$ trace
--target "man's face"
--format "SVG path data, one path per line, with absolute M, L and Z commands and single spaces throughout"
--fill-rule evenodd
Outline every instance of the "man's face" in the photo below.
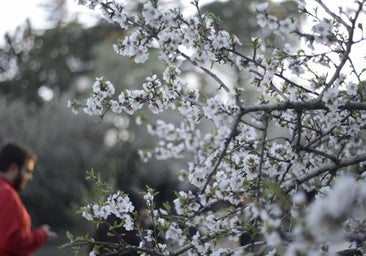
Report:
M 19 191 L 23 190 L 26 186 L 29 180 L 31 180 L 33 176 L 34 164 L 36 163 L 32 160 L 29 160 L 29 161 L 25 163 L 25 165 L 20 168 L 19 169 L 18 174 L 15 179 L 14 182 L 14 188 L 18 191 Z

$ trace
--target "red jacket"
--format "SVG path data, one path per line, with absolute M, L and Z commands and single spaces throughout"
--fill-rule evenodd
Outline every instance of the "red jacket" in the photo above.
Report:
M 16 191 L 9 182 L 4 179 L 0 178 L 0 256 L 31 256 L 34 251 L 47 241 L 47 237 L 46 233 L 43 228 L 39 228 L 32 231 L 31 228 L 31 219 L 21 199 Z

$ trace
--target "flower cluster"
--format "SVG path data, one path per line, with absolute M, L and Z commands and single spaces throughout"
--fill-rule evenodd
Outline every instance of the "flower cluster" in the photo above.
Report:
M 104 111 L 104 106 L 105 102 L 110 100 L 113 95 L 114 95 L 115 91 L 114 85 L 109 81 L 104 82 L 102 76 L 101 78 L 97 78 L 95 82 L 92 87 L 94 97 L 89 98 L 86 103 L 86 105 L 83 109 L 85 113 L 92 115 L 103 115 Z
M 293 235 L 295 242 L 287 249 L 287 255 L 292 255 L 295 253 L 307 253 L 311 251 L 316 254 L 321 250 L 320 246 L 327 247 L 329 253 L 333 252 L 339 243 L 346 241 L 356 243 L 363 239 L 362 235 L 365 230 L 365 212 L 366 210 L 364 206 L 366 201 L 365 192 L 365 179 L 357 180 L 351 176 L 339 176 L 332 188 L 324 188 L 324 195 L 320 196 L 317 201 L 305 208 L 307 205 L 306 197 L 303 192 L 296 194 L 293 198 L 293 215 L 299 220 L 294 228 Z M 306 236 L 317 242 L 315 245 L 306 240 Z
M 106 220 L 112 214 L 124 221 L 123 227 L 127 230 L 133 230 L 134 222 L 132 215 L 134 208 L 128 196 L 127 196 L 119 192 L 108 197 L 107 201 L 103 205 L 95 204 L 90 204 L 83 209 L 82 215 L 86 220 L 102 219 Z

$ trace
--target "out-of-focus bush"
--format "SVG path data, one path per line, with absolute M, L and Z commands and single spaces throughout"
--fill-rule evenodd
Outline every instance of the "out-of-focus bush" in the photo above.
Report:
M 26 205 L 33 217 L 33 223 L 47 223 L 56 228 L 70 227 L 74 224 L 73 219 L 74 212 L 70 212 L 81 200 L 85 200 L 88 196 L 89 184 L 85 182 L 85 171 L 92 168 L 99 169 L 108 169 L 112 159 L 107 158 L 109 148 L 104 145 L 104 135 L 109 126 L 107 123 L 96 125 L 96 120 L 86 115 L 75 116 L 66 106 L 65 100 L 55 100 L 35 112 L 31 111 L 22 101 L 7 102 L 4 98 L 0 98 L 0 143 L 2 144 L 8 141 L 17 141 L 30 147 L 38 156 L 38 161 L 33 180 L 22 194 Z M 91 125 L 95 128 L 90 129 Z

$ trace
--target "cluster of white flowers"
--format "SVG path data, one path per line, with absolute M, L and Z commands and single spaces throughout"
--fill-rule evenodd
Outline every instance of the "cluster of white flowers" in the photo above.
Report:
M 357 180 L 351 176 L 342 176 L 338 177 L 333 187 L 326 189 L 325 195 L 319 195 L 316 201 L 307 208 L 306 196 L 302 193 L 296 194 L 293 198 L 293 216 L 298 219 L 292 235 L 295 241 L 287 250 L 286 255 L 295 255 L 295 253 L 306 253 L 311 252 L 315 255 L 320 255 L 321 251 L 321 247 L 327 247 L 330 253 L 339 244 L 345 243 L 349 246 L 358 241 L 363 239 L 361 234 L 365 231 L 365 216 L 366 210 L 365 205 L 366 199 L 365 179 Z M 316 243 L 310 243 L 310 241 L 316 241 Z M 310 240 L 306 241 L 307 236 Z
M 174 200 L 175 209 L 179 215 L 184 214 L 185 211 L 190 214 L 196 212 L 200 209 L 200 205 L 194 200 L 195 197 L 191 191 L 187 192 L 189 193 L 182 191 L 179 192 L 179 197 Z
M 115 91 L 114 85 L 109 81 L 104 82 L 102 76 L 101 78 L 97 78 L 95 82 L 92 87 L 94 97 L 89 98 L 86 103 L 86 105 L 83 109 L 85 113 L 92 115 L 103 115 L 104 111 L 104 106 L 103 106 L 106 101 L 110 100 L 113 95 L 114 95 Z
M 82 216 L 88 220 L 92 220 L 100 218 L 106 220 L 112 214 L 124 221 L 123 227 L 127 230 L 133 230 L 134 222 L 132 215 L 134 208 L 128 196 L 118 192 L 108 197 L 107 201 L 103 205 L 95 204 L 91 204 L 85 207 L 83 210 Z
M 181 88 L 181 83 L 179 79 L 174 79 L 171 77 L 175 75 L 180 71 L 177 69 L 166 69 L 169 74 L 169 78 L 167 78 L 166 74 L 164 78 L 168 79 L 167 83 L 163 85 L 156 75 L 147 78 L 142 90 L 129 90 L 123 91 L 119 94 L 117 99 L 114 99 L 115 95 L 115 90 L 113 84 L 109 81 L 104 81 L 103 78 L 97 78 L 93 86 L 93 96 L 87 99 L 86 105 L 83 109 L 86 114 L 102 116 L 106 111 L 110 110 L 116 113 L 120 113 L 123 111 L 131 115 L 143 107 L 146 102 L 149 108 L 155 115 L 169 108 L 175 108 L 175 106 L 172 102 L 177 99 L 180 94 Z M 69 103 L 70 107 L 75 107 Z
M 282 35 L 287 35 L 293 32 L 296 28 L 295 22 L 293 19 L 289 18 L 283 19 L 285 20 L 280 20 L 275 16 L 268 14 L 267 9 L 268 11 L 268 1 L 263 3 L 256 6 L 256 10 L 258 11 L 257 18 L 257 22 L 259 26 L 263 28 L 267 28 L 273 31 L 277 34 Z
M 181 245 L 184 243 L 184 240 L 180 238 L 184 237 L 183 236 L 183 232 L 181 228 L 175 223 L 171 223 L 173 224 L 169 225 L 169 229 L 167 231 L 165 235 L 165 237 L 168 241 L 170 239 L 174 241 L 178 241 L 178 244 Z
M 337 97 L 339 90 L 337 87 L 329 87 L 331 88 L 327 88 L 324 92 L 323 97 L 322 99 L 327 107 L 331 110 L 335 110 L 337 109 L 338 97 Z
M 321 43 L 328 43 L 332 34 L 333 26 L 333 25 L 330 20 L 325 19 L 320 22 L 315 24 L 312 28 L 312 29 L 314 33 L 316 42 Z
M 128 12 L 124 5 L 111 1 L 107 5 L 103 5 L 102 11 L 108 21 L 119 24 L 121 28 L 126 30 L 137 26 L 137 30 L 135 30 L 122 41 L 114 46 L 115 51 L 119 54 L 126 56 L 133 57 L 137 63 L 144 63 L 149 57 L 149 49 L 159 47 L 160 49 L 160 59 L 172 66 L 179 67 L 182 63 L 182 58 L 190 57 L 190 60 L 201 66 L 206 66 L 212 62 L 221 61 L 218 56 L 225 52 L 229 58 L 234 56 L 231 52 L 226 50 L 232 49 L 236 45 L 240 45 L 238 38 L 224 31 L 217 32 L 211 19 L 204 17 L 191 17 L 188 22 L 183 21 L 181 15 L 176 9 L 167 10 L 162 10 L 158 4 L 150 1 L 143 1 L 143 8 L 141 16 L 137 16 Z M 199 32 L 202 25 L 205 29 L 205 35 L 201 35 Z M 91 7 L 95 7 L 97 3 L 90 3 Z M 181 51 L 186 49 L 186 55 Z
M 366 1 L 362 0 L 336 13 L 327 8 L 321 0 L 315 2 L 317 8 L 311 8 L 307 1 L 298 0 L 299 12 L 313 18 L 309 26 L 300 26 L 294 17 L 279 18 L 272 14 L 268 2 L 261 3 L 255 9 L 259 26 L 273 31 L 273 36 L 285 41 L 290 36 L 296 36 L 301 45 L 285 43 L 282 47 L 270 46 L 268 40 L 253 37 L 250 52 L 241 49 L 237 37 L 219 28 L 212 17 L 199 12 L 193 17 L 184 17 L 178 9 L 165 10 L 155 0 L 142 0 L 143 7 L 140 15 L 129 13 L 125 5 L 111 0 L 83 1 L 91 7 L 100 7 L 107 21 L 118 23 L 129 35 L 115 45 L 116 52 L 122 55 L 132 57 L 140 64 L 146 61 L 152 48 L 159 50 L 159 58 L 167 67 L 162 74 L 148 76 L 140 89 L 122 91 L 116 99 L 112 83 L 98 79 L 93 86 L 93 96 L 86 102 L 85 113 L 101 115 L 110 110 L 116 113 L 124 112 L 134 114 L 145 106 L 156 115 L 169 110 L 180 116 L 179 122 L 167 121 L 164 115 L 147 125 L 148 132 L 160 140 L 152 151 L 139 151 L 146 160 L 153 156 L 162 159 L 189 157 L 186 168 L 181 175 L 192 190 L 178 192 L 171 208 L 150 211 L 156 228 L 166 240 L 166 244 L 159 243 L 153 230 L 140 231 L 142 239 L 154 244 L 154 252 L 193 255 L 238 255 L 256 251 L 270 255 L 283 251 L 287 255 L 318 255 L 330 253 L 331 243 L 366 238 L 364 164 L 366 157 L 364 132 L 365 124 L 365 93 L 361 85 L 365 77 L 363 68 L 356 65 L 351 54 L 353 47 L 365 45 L 361 15 L 364 11 Z M 110 197 L 104 205 L 93 204 L 86 207 L 83 216 L 88 219 L 106 218 L 112 213 L 125 220 L 125 228 L 135 228 L 130 215 L 134 208 L 124 196 L 118 194 Z M 217 95 L 205 95 L 204 90 L 188 89 L 180 72 L 190 64 L 216 81 L 219 89 Z M 222 80 L 211 67 L 216 64 L 227 65 L 246 77 L 245 84 L 234 85 Z M 260 96 L 249 105 L 243 97 L 249 84 L 260 89 Z M 236 248 L 217 247 L 221 239 L 241 241 Z M 144 196 L 148 206 L 153 207 L 153 195 L 148 193 Z M 142 242 L 139 248 L 147 254 L 151 249 Z M 251 238 L 243 242 L 238 238 L 245 233 Z M 312 190 L 318 195 L 309 198 Z M 341 173 L 352 173 L 352 178 Z M 139 125 L 144 121 L 139 117 Z
M 143 197 L 146 202 L 147 206 L 149 206 L 153 205 L 154 197 L 154 196 L 151 192 L 150 190 L 149 192 L 144 195 Z

